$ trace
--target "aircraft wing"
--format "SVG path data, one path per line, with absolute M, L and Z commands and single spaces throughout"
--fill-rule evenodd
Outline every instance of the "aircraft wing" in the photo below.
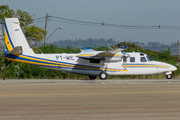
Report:
M 112 56 L 119 52 L 121 52 L 121 50 L 117 49 L 116 50 L 104 51 L 96 55 L 97 56 Z
M 97 56 L 97 55 L 99 52 L 88 47 L 84 47 L 82 51 L 81 49 L 81 53 L 78 55 L 76 56 L 82 59 L 92 60 L 96 59 L 94 60 L 103 60 L 104 58 L 105 57 Z
M 105 57 L 111 57 L 116 56 L 117 57 L 121 57 L 121 55 L 115 55 L 118 53 L 122 51 L 128 47 L 124 46 L 126 47 L 123 46 L 123 48 L 119 48 L 121 47 L 119 46 L 120 47 L 114 50 L 106 51 L 98 52 L 94 50 L 89 48 L 90 47 L 86 47 L 84 50 L 84 47 L 82 51 L 77 57 L 84 59 L 93 60 L 94 59 L 102 61 L 106 60 L 105 59 Z
M 108 57 L 113 56 L 118 53 L 123 51 L 124 50 L 128 48 L 124 45 L 119 45 L 119 48 L 118 48 L 114 50 L 104 51 L 96 55 L 97 56 L 107 56 Z
M 80 54 L 76 57 L 78 57 L 82 59 L 93 60 L 97 60 L 104 61 L 105 59 L 105 57 L 95 56 L 94 56 L 90 54 Z

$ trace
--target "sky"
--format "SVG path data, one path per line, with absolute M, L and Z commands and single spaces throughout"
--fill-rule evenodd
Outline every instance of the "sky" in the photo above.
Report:
M 48 32 L 47 37 L 49 37 L 47 41 L 49 43 L 60 40 L 64 40 L 68 39 L 73 40 L 79 39 L 98 38 L 103 38 L 108 39 L 112 38 L 117 41 L 144 42 L 144 43 L 151 42 L 159 42 L 165 44 L 170 44 L 180 39 L 180 0 L 0 0 L 1 5 L 9 5 L 10 9 L 16 10 L 20 9 L 20 10 L 29 12 L 35 19 L 41 18 L 46 16 L 46 13 L 51 16 L 59 17 L 74 20 L 91 22 L 100 23 L 105 23 L 101 26 L 83 25 L 67 23 L 66 22 L 54 21 L 52 17 L 49 17 L 47 28 Z M 130 26 L 161 26 L 159 30 L 159 27 L 151 29 L 145 27 L 144 29 L 136 28 L 126 28 L 118 27 L 120 28 L 110 27 L 106 26 L 106 23 L 111 24 Z M 45 25 L 45 18 L 35 21 L 35 25 L 36 25 L 44 29 Z M 59 27 L 63 27 L 63 29 L 55 30 Z M 163 26 L 168 26 L 167 29 L 163 29 Z M 179 27 L 179 30 L 174 28 Z

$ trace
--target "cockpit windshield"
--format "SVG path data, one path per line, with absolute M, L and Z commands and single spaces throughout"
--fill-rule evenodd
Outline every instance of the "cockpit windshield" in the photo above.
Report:
M 147 55 L 148 56 L 146 56 L 148 61 L 154 61 L 151 57 Z

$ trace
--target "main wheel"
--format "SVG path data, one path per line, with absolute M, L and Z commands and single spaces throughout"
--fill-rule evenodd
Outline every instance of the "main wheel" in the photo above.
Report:
M 167 80 L 168 79 L 171 79 L 172 78 L 172 74 L 170 74 L 166 75 Z
M 102 72 L 100 72 L 99 76 L 101 80 L 106 80 L 108 75 L 107 76 L 107 72 L 106 74 L 103 70 Z
M 95 80 L 97 76 L 94 75 L 90 75 L 88 76 L 91 80 Z

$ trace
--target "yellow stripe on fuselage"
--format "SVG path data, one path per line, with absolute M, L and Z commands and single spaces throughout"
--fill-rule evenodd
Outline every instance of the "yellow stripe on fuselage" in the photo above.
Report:
M 81 56 L 86 57 L 93 56 L 90 54 L 81 54 L 76 56 L 80 56 L 81 58 Z
M 5 31 L 5 43 L 9 52 L 13 50 L 13 48 L 8 37 L 6 30 Z
M 123 66 L 130 67 L 157 67 L 166 68 L 170 68 L 166 66 L 156 65 L 125 65 Z

